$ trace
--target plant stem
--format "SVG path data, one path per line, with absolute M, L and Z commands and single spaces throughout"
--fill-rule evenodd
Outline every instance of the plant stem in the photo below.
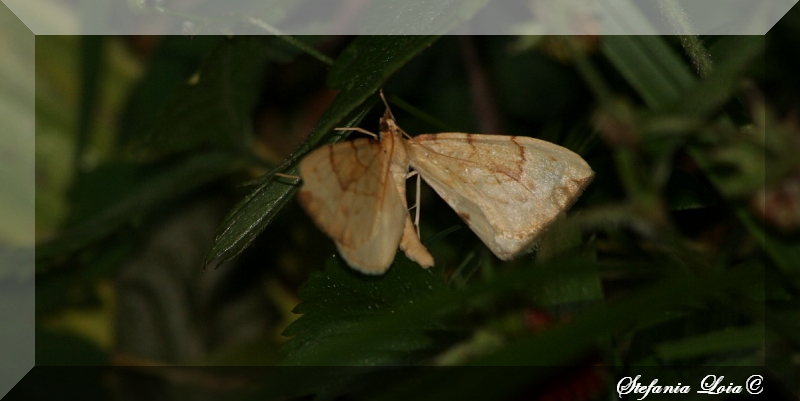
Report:
M 700 77 L 705 77 L 712 71 L 713 67 L 712 59 L 706 49 L 702 42 L 696 34 L 687 14 L 675 0 L 659 0 L 658 3 L 662 13 L 673 28 L 680 36 L 681 45 L 684 49 L 691 60 L 695 69 Z

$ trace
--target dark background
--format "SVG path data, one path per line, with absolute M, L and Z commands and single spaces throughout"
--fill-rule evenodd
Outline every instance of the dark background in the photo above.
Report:
M 686 50 L 679 37 L 545 37 L 536 42 L 512 37 L 300 37 L 300 44 L 276 37 L 37 37 L 37 161 L 36 366 L 116 366 L 109 369 L 36 368 L 9 397 L 71 393 L 166 398 L 239 398 L 318 394 L 322 398 L 374 396 L 389 398 L 467 394 L 474 383 L 495 398 L 588 399 L 611 397 L 618 378 L 640 374 L 670 385 L 698 365 L 713 373 L 722 366 L 765 366 L 796 393 L 800 314 L 797 307 L 800 206 L 798 71 L 800 16 L 797 6 L 765 37 L 700 37 L 703 48 Z M 340 264 L 331 240 L 320 233 L 292 198 L 296 187 L 272 178 L 272 171 L 291 172 L 301 154 L 333 139 L 331 128 L 356 125 L 375 132 L 382 109 L 375 93 L 384 89 L 400 125 L 411 134 L 448 131 L 527 135 L 560 144 L 581 154 L 597 173 L 594 181 L 566 216 L 545 234 L 535 252 L 505 264 L 493 257 L 447 205 L 425 186 L 422 195 L 422 237 L 436 259 L 436 266 L 426 272 L 400 255 L 385 277 L 365 277 Z M 465 369 L 403 370 L 384 386 L 376 385 L 375 369 L 171 369 L 180 366 L 412 366 L 429 365 L 536 365 L 550 368 L 486 371 Z M 696 69 L 705 59 L 713 67 Z

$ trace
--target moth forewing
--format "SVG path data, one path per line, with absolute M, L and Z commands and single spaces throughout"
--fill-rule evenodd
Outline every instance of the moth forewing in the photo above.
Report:
M 301 161 L 299 170 L 304 183 L 298 194 L 298 200 L 320 229 L 333 239 L 341 255 L 350 266 L 366 274 L 382 274 L 388 269 L 395 256 L 404 229 L 404 219 L 409 215 L 390 175 L 391 154 L 386 153 L 379 142 L 373 139 L 362 138 L 326 146 L 317 149 Z
M 422 177 L 458 214 L 490 249 L 501 259 L 508 260 L 532 247 L 540 233 L 572 204 L 592 178 L 594 172 L 581 157 L 565 148 L 545 141 L 524 137 L 454 133 L 418 135 L 407 143 L 410 164 Z

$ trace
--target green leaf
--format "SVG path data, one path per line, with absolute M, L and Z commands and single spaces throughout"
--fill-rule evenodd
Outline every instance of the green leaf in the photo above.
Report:
M 661 109 L 674 103 L 680 98 L 682 90 L 690 86 L 694 80 L 693 75 L 677 53 L 669 46 L 662 37 L 652 36 L 615 36 L 603 37 L 603 53 L 649 106 L 655 109 Z
M 399 69 L 413 57 L 435 41 L 436 37 L 393 37 L 359 37 L 348 46 L 333 66 L 329 78 L 330 86 L 342 89 L 304 143 L 279 167 L 264 176 L 260 185 L 235 207 L 222 224 L 214 243 L 206 258 L 206 265 L 223 262 L 235 256 L 252 243 L 255 239 L 291 199 L 298 188 L 295 184 L 288 184 L 283 180 L 275 180 L 273 174 L 279 172 L 291 175 L 298 175 L 297 164 L 302 157 L 319 144 L 329 144 L 340 140 L 346 136 L 338 132 L 331 136 L 331 131 L 337 127 L 357 126 L 373 103 L 365 103 L 371 95 L 378 91 L 388 77 Z
M 572 258 L 583 259 L 587 265 L 596 265 L 596 251 L 593 246 L 581 250 L 582 240 L 582 234 L 579 226 L 573 221 L 562 219 L 548 229 L 542 236 L 537 249 L 537 262 L 544 264 L 551 261 L 558 261 L 566 253 L 570 253 Z M 560 280 L 547 286 L 543 286 L 534 297 L 536 304 L 544 307 L 574 302 L 581 302 L 603 300 L 602 282 L 597 271 L 587 271 L 584 275 L 576 276 L 566 280 Z
M 369 3 L 364 24 L 362 28 L 364 33 L 381 32 L 386 32 L 387 20 L 391 26 L 393 35 L 402 35 L 411 33 L 415 35 L 424 34 L 445 34 L 453 28 L 468 20 L 481 8 L 487 4 L 490 0 L 442 0 L 438 1 L 414 0 L 407 0 L 402 2 L 386 1 L 375 1 Z
M 403 282 L 394 277 L 417 275 L 424 271 L 402 259 L 382 278 L 361 276 L 333 261 L 324 272 L 313 275 L 300 294 L 303 302 L 296 311 L 306 313 L 285 333 L 296 335 L 285 348 L 290 354 L 285 363 L 294 365 L 331 366 L 371 363 L 390 365 L 424 363 L 420 350 L 439 348 L 439 344 L 422 342 L 429 333 L 462 333 L 451 317 L 465 318 L 464 311 L 488 311 L 496 316 L 496 306 L 507 305 L 519 312 L 519 296 L 569 280 L 579 280 L 598 268 L 582 256 L 568 255 L 543 265 L 514 269 L 488 282 L 471 284 L 458 291 L 438 289 L 438 284 L 428 293 L 417 283 L 422 292 L 400 291 Z M 658 269 L 635 261 L 626 263 L 626 270 L 664 274 L 664 279 L 608 304 L 598 304 L 582 309 L 568 320 L 547 330 L 518 338 L 489 356 L 473 361 L 475 366 L 565 366 L 594 349 L 613 335 L 626 330 L 638 330 L 643 319 L 658 320 L 680 318 L 688 311 L 706 309 L 733 294 L 746 292 L 764 273 L 761 264 L 748 264 L 734 270 L 703 276 L 688 276 L 671 261 Z M 395 387 L 375 389 L 382 399 L 440 399 L 445 394 L 457 396 L 483 395 L 504 399 L 500 395 L 545 379 L 552 370 L 538 370 L 538 376 L 526 373 L 507 377 L 501 374 L 490 379 L 483 376 L 498 369 L 429 370 Z M 333 383 L 346 381 L 348 394 L 368 388 L 370 369 L 341 372 L 321 371 L 325 378 L 311 378 L 308 371 L 286 373 L 284 386 L 270 385 L 260 396 L 280 394 L 288 390 L 306 389 L 305 394 L 322 391 Z M 386 312 L 386 306 L 406 306 Z M 459 344 L 451 338 L 448 344 Z
M 666 360 L 683 359 L 738 351 L 746 349 L 751 350 L 765 345 L 765 328 L 762 322 L 756 326 L 727 329 L 694 337 L 686 338 L 661 344 L 656 348 L 656 352 L 659 357 Z
M 717 111 L 738 89 L 738 80 L 757 57 L 762 54 L 765 45 L 763 37 L 736 36 L 723 37 L 714 50 L 719 59 L 715 68 L 704 80 L 696 80 L 685 66 L 681 66 L 677 54 L 668 47 L 661 37 L 627 37 L 613 36 L 604 38 L 604 53 L 650 106 L 657 109 L 672 108 L 678 112 L 707 116 Z M 795 271 L 794 262 L 800 258 L 800 245 L 765 231 L 743 205 L 735 206 L 736 214 L 773 260 L 786 272 Z M 712 169 L 713 165 L 708 151 L 695 146 L 688 149 L 690 154 L 718 190 L 724 194 L 727 182 L 724 177 Z M 723 118 L 720 123 L 728 124 L 727 120 Z
M 153 175 L 152 171 L 138 163 L 124 161 L 118 162 L 112 161 L 77 175 L 69 193 L 69 198 L 71 207 L 69 219 L 67 226 L 79 223 L 92 217 L 107 208 L 122 201 L 139 189 L 138 186 L 149 178 L 148 174 Z
M 107 365 L 109 360 L 109 355 L 101 349 L 95 344 L 83 338 L 71 333 L 51 330 L 41 326 L 36 328 L 36 364 L 39 366 L 100 366 Z
M 152 133 L 160 113 L 169 105 L 181 99 L 174 96 L 176 92 L 192 75 L 198 71 L 203 61 L 225 38 L 217 36 L 199 36 L 189 39 L 183 36 L 166 36 L 151 57 L 148 70 L 131 92 L 120 119 L 118 138 L 119 144 L 124 147 L 132 145 L 141 144 L 144 136 Z
M 262 179 L 256 188 L 227 215 L 215 237 L 214 244 L 206 256 L 205 265 L 220 264 L 234 257 L 252 243 L 256 238 L 274 219 L 287 203 L 292 199 L 299 188 L 296 183 L 288 182 L 283 179 L 276 180 L 273 172 L 268 172 Z M 288 160 L 274 170 L 295 176 L 299 174 L 297 162 L 302 155 L 307 154 L 308 139 Z M 343 119 L 343 126 L 356 126 L 370 108 L 371 104 L 361 106 L 349 116 Z M 327 140 L 332 143 L 346 135 L 338 133 Z M 332 125 L 326 117 L 327 111 L 318 126 L 325 124 L 325 126 Z
M 70 307 L 82 307 L 93 305 L 98 301 L 96 289 L 96 283 L 102 279 L 110 279 L 129 259 L 139 247 L 138 236 L 134 235 L 126 236 L 111 237 L 93 246 L 92 251 L 81 255 L 81 269 L 74 269 L 68 264 L 59 264 L 57 268 L 50 269 L 50 265 L 43 263 L 37 265 L 38 270 L 36 280 L 35 303 L 36 315 L 42 317 Z M 44 270 L 48 274 L 41 274 Z M 74 260 L 67 259 L 68 263 Z
M 136 189 L 131 191 L 132 195 L 123 198 L 87 219 L 63 231 L 60 236 L 36 248 L 37 271 L 42 271 L 47 269 L 52 258 L 79 250 L 83 247 L 108 235 L 125 223 L 135 221 L 143 217 L 154 208 L 166 202 L 177 198 L 200 186 L 225 175 L 239 168 L 239 163 L 227 153 L 217 152 L 209 152 L 190 156 L 159 172 Z
M 744 74 L 751 66 L 753 61 L 764 52 L 765 38 L 756 36 L 742 36 L 740 37 L 723 37 L 718 45 L 713 49 L 718 62 L 711 74 L 695 83 L 683 93 L 679 102 L 675 104 L 674 109 L 682 115 L 688 117 L 711 116 L 725 105 L 740 88 L 740 80 Z
M 530 338 L 508 347 L 498 353 L 480 361 L 480 365 L 500 366 L 525 364 L 535 360 L 537 364 L 548 366 L 559 365 L 580 354 L 581 349 L 585 350 L 603 336 L 612 334 L 624 327 L 629 327 L 639 321 L 641 316 L 653 316 L 692 305 L 703 304 L 723 296 L 726 292 L 749 287 L 753 283 L 763 280 L 764 271 L 762 265 L 752 264 L 739 269 L 710 277 L 690 276 L 683 274 L 677 274 L 649 288 L 645 288 L 609 306 L 603 305 L 588 309 L 575 317 L 572 324 L 543 333 L 541 338 Z M 564 352 L 564 348 L 571 348 L 570 352 Z
M 341 54 L 333 66 L 327 80 L 329 86 L 334 89 L 342 89 L 343 93 L 353 98 L 362 98 L 362 102 L 370 95 L 378 90 L 388 78 L 420 52 L 435 42 L 438 36 L 360 36 L 353 41 Z
M 300 54 L 300 50 L 275 37 L 245 36 L 223 41 L 208 56 L 197 74 L 178 88 L 172 100 L 159 115 L 154 130 L 144 143 L 149 154 L 162 155 L 181 152 L 202 147 L 211 148 L 237 149 L 246 147 L 250 140 L 251 130 L 251 116 L 256 103 L 263 89 L 264 80 L 268 72 L 269 63 L 287 61 Z
M 776 264 L 783 274 L 785 279 L 794 284 L 800 286 L 800 269 L 797 262 L 800 258 L 800 242 L 793 238 L 782 236 L 774 232 L 767 230 L 763 223 L 745 209 L 739 206 L 736 211 L 737 215 L 751 234 L 770 257 L 772 261 Z
M 510 371 L 496 368 L 503 366 L 569 366 L 611 335 L 632 326 L 644 316 L 656 316 L 685 307 L 687 303 L 705 302 L 722 297 L 730 291 L 749 287 L 755 277 L 764 276 L 760 266 L 753 265 L 739 271 L 702 278 L 676 275 L 657 284 L 645 287 L 626 297 L 608 305 L 599 305 L 583 310 L 568 322 L 509 344 L 495 353 L 473 362 L 474 369 L 437 370 L 384 392 L 377 400 L 438 400 L 444 397 L 455 399 L 507 399 L 521 390 L 543 382 L 552 373 L 551 369 L 526 370 L 519 368 Z M 515 274 L 521 286 L 528 281 Z M 580 271 L 565 265 L 573 274 Z M 486 377 L 487 372 L 496 372 L 492 377 Z M 529 272 L 525 275 L 529 280 L 533 276 Z M 477 367 L 496 367 L 491 369 Z
M 717 111 L 739 89 L 738 80 L 758 55 L 762 54 L 764 47 L 764 39 L 760 37 L 743 36 L 723 37 L 714 50 L 718 58 L 716 67 L 706 79 L 700 80 L 689 70 L 678 54 L 661 37 L 641 36 L 630 37 L 622 36 L 611 36 L 604 38 L 603 53 L 651 108 L 658 110 L 668 109 L 691 117 L 708 116 Z
M 437 348 L 430 335 L 435 331 L 443 338 L 445 333 L 456 335 L 462 328 L 457 325 L 443 323 L 445 318 L 465 307 L 471 310 L 495 310 L 495 305 L 504 305 L 534 291 L 543 292 L 554 284 L 572 281 L 583 283 L 588 274 L 595 272 L 595 265 L 587 262 L 585 255 L 572 255 L 544 265 L 526 265 L 488 282 L 470 285 L 457 292 L 445 286 L 439 267 L 423 270 L 402 256 L 397 257 L 395 265 L 384 276 L 376 277 L 362 275 L 333 260 L 324 272 L 314 274 L 300 291 L 301 303 L 294 311 L 303 315 L 285 331 L 285 335 L 294 336 L 284 349 L 289 355 L 283 364 L 290 365 L 330 366 L 343 365 L 395 365 L 399 363 L 418 363 L 424 359 L 422 350 Z
M 427 332 L 438 327 L 428 314 L 406 314 L 404 311 L 432 295 L 449 291 L 445 285 L 441 270 L 437 268 L 423 269 L 401 255 L 384 276 L 368 276 L 358 273 L 346 266 L 339 259 L 330 259 L 324 272 L 313 274 L 299 291 L 301 302 L 293 311 L 303 315 L 284 331 L 284 335 L 294 337 L 285 345 L 284 350 L 288 355 L 282 364 L 311 366 L 392 365 L 408 363 L 415 353 L 431 347 L 434 343 Z

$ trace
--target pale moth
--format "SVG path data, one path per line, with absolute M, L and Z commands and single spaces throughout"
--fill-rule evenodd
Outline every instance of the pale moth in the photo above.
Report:
M 508 260 L 532 247 L 538 235 L 575 201 L 593 177 L 593 171 L 580 156 L 565 148 L 552 143 L 528 137 L 458 133 L 425 134 L 405 139 L 387 104 L 381 121 L 379 138 L 362 138 L 320 147 L 300 161 L 299 170 L 304 183 L 298 194 L 299 202 L 323 232 L 333 239 L 342 257 L 352 268 L 366 274 L 381 275 L 390 267 L 399 245 L 408 258 L 427 268 L 433 265 L 433 258 L 421 242 L 408 211 L 405 190 L 410 166 L 440 195 L 498 258 Z

